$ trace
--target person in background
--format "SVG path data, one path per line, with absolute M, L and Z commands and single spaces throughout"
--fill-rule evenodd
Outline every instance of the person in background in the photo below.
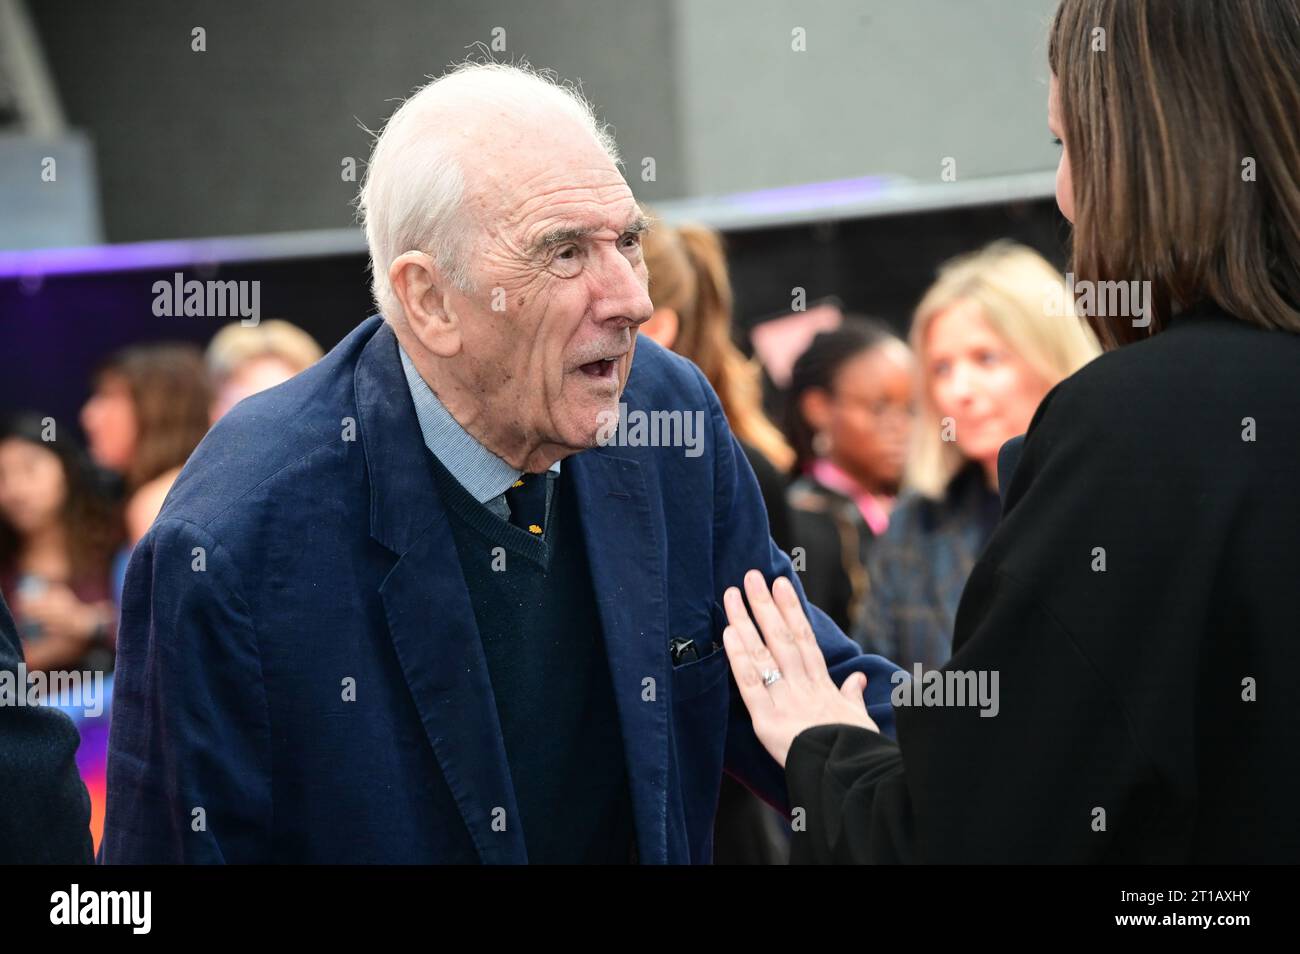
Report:
M 213 394 L 210 418 L 213 424 L 240 400 L 285 381 L 315 363 L 324 355 L 319 345 L 307 332 L 284 320 L 272 320 L 248 327 L 237 321 L 222 328 L 208 345 L 205 358 Z
M 80 669 L 111 670 L 117 615 L 109 589 L 109 559 L 121 536 L 111 505 L 93 486 L 87 460 L 69 436 L 50 430 L 51 420 L 34 413 L 22 413 L 0 420 L 0 592 L 12 609 L 28 667 L 33 670 Z
M 1300 861 L 1300 767 L 1294 674 L 1300 666 L 1300 605 L 1294 589 L 1300 574 L 1300 410 L 1295 383 L 1300 351 L 1300 8 L 1299 0 L 1199 0 L 1195 3 L 1062 0 L 1050 29 L 1047 126 L 1062 145 L 1056 190 L 1059 209 L 1072 226 L 1070 271 L 1080 311 L 1108 350 L 1056 386 L 1040 405 L 1006 480 L 1003 514 L 963 592 L 952 658 L 942 673 L 927 673 L 924 703 L 896 704 L 897 743 L 874 732 L 874 720 L 837 689 L 814 654 L 799 652 L 808 624 L 787 580 L 774 582 L 780 613 L 758 613 L 763 645 L 737 593 L 724 594 L 732 624 L 723 636 L 739 689 L 768 752 L 785 765 L 790 803 L 808 806 L 805 824 L 792 837 L 792 860 L 816 863 L 1290 864 Z M 1091 293 L 1130 282 L 1141 299 L 1099 304 Z M 997 680 L 977 711 L 959 682 Z M 764 582 L 751 573 L 750 602 L 763 607 Z M 1243 155 L 1258 161 L 1259 176 L 1240 177 Z M 761 671 L 774 665 L 785 677 L 765 687 Z M 1099 24 L 1112 43 L 1098 55 Z
M 120 477 L 125 498 L 124 512 L 125 542 L 113 559 L 110 574 L 114 602 L 119 605 L 129 552 L 150 527 L 181 467 L 206 433 L 209 423 L 211 394 L 201 352 L 192 345 L 167 343 L 127 347 L 111 356 L 95 372 L 92 396 L 81 410 L 81 422 L 94 463 Z
M 68 715 L 51 706 L 0 705 L 0 826 L 0 865 L 31 864 L 90 864 L 94 862 L 92 837 L 89 825 L 91 806 L 87 788 L 79 774 L 76 758 L 79 741 L 78 730 Z M 0 595 L 0 675 L 19 685 L 24 651 L 5 600 Z
M 732 338 L 733 296 L 723 247 L 717 232 L 703 226 L 658 224 L 646 234 L 644 253 L 650 276 L 649 292 L 654 308 L 653 316 L 641 328 L 639 333 L 691 360 L 701 369 L 718 396 L 730 425 L 756 475 L 767 511 L 772 538 L 785 553 L 792 546 L 791 523 L 785 500 L 786 474 L 793 462 L 795 454 L 762 408 L 761 369 L 738 349 Z
M 998 242 L 946 264 L 916 309 L 910 336 L 920 369 L 920 414 L 905 481 L 909 493 L 896 507 L 889 531 L 877 544 L 868 561 L 869 588 L 853 634 L 857 641 L 908 669 L 918 663 L 933 669 L 948 661 L 958 604 L 969 573 L 1001 515 L 997 476 L 997 455 L 1004 442 L 1025 432 L 1042 399 L 1052 387 L 1100 353 L 1095 336 L 1074 313 L 1062 276 L 1034 250 L 1009 242 Z
M 849 632 L 868 589 L 866 562 L 871 543 L 888 529 L 891 509 L 903 475 L 914 410 L 914 376 L 912 356 L 904 343 L 887 325 L 851 315 L 835 330 L 818 333 L 794 365 L 787 399 L 787 432 L 796 454 L 795 479 L 788 492 L 797 540 L 805 556 L 801 577 L 809 599 Z
M 785 499 L 786 474 L 795 456 L 777 427 L 764 415 L 759 368 L 736 347 L 731 335 L 733 297 L 723 248 L 717 232 L 701 226 L 656 224 L 643 239 L 643 252 L 649 273 L 648 292 L 655 311 L 639 332 L 694 362 L 701 369 L 719 397 L 725 415 L 756 476 L 768 515 L 772 539 L 786 553 L 792 544 L 791 523 Z M 788 858 L 788 828 L 784 819 L 729 775 L 723 775 L 714 832 L 714 864 L 785 864 Z

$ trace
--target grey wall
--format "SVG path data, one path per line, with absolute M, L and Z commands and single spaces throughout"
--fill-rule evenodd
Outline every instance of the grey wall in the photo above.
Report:
M 954 157 L 958 179 L 1053 168 L 1058 158 L 1046 127 L 1046 29 L 1058 0 L 746 0 L 675 0 L 682 139 L 686 149 L 687 186 L 693 194 L 713 194 L 882 173 L 938 182 L 943 157 Z M 805 30 L 806 52 L 792 50 L 792 29 Z
M 106 237 L 111 241 L 258 233 L 350 226 L 357 183 L 340 179 L 342 158 L 365 159 L 369 141 L 357 123 L 377 129 L 400 97 L 504 27 L 507 59 L 521 56 L 581 82 L 616 131 L 634 190 L 648 202 L 879 173 L 937 181 L 944 156 L 955 157 L 958 178 L 1051 168 L 1057 159 L 1045 125 L 1045 29 L 1056 0 L 434 0 L 377 0 L 368 4 L 331 0 L 146 0 L 108 4 L 63 0 L 28 3 L 71 126 L 87 131 L 95 152 Z M 207 30 L 207 52 L 192 52 L 190 30 L 197 25 Z M 791 50 L 792 28 L 806 29 L 807 52 Z M 642 181 L 642 158 L 655 158 L 656 181 Z
M 528 57 L 536 66 L 555 67 L 568 79 L 583 81 L 629 157 L 653 154 L 670 181 L 680 182 L 681 153 L 671 72 L 664 59 L 673 42 L 668 2 L 561 0 L 486 3 L 461 0 L 386 0 L 364 4 L 335 0 L 204 2 L 176 0 L 99 4 L 69 0 L 40 0 L 29 5 L 71 125 L 89 131 L 96 149 L 107 238 L 116 241 L 342 227 L 351 224 L 356 183 L 341 181 L 341 160 L 368 155 L 368 139 L 357 122 L 376 130 L 402 97 L 446 65 L 465 58 L 476 42 L 491 43 L 495 26 L 505 28 L 506 50 L 497 59 Z M 206 28 L 207 52 L 191 51 L 191 28 Z M 650 200 L 667 195 L 661 186 L 650 182 L 637 190 Z

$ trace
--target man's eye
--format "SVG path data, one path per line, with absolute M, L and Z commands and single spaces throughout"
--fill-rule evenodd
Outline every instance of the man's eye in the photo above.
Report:
M 571 261 L 577 257 L 578 251 L 576 246 L 564 246 L 555 252 L 555 259 L 563 261 Z
M 642 243 L 642 241 L 640 233 L 626 233 L 623 237 L 623 241 L 626 248 L 634 248 L 639 247 Z

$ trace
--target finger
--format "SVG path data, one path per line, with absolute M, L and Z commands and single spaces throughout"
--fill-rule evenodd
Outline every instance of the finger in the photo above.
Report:
M 792 582 L 787 577 L 779 577 L 773 582 L 772 593 L 775 604 L 782 615 L 788 630 L 792 633 L 806 673 L 813 682 L 834 684 L 825 664 L 825 659 L 812 627 Z
M 728 626 L 723 633 L 723 643 L 732 672 L 743 701 L 752 717 L 769 712 L 775 707 L 771 695 L 763 684 L 761 673 L 754 663 L 752 656 L 737 634 L 734 627 Z
M 744 579 L 745 591 L 756 622 L 761 629 L 766 644 L 787 679 L 793 678 L 802 681 L 807 679 L 805 666 L 798 648 L 781 612 L 773 601 L 762 574 L 755 569 L 747 572 Z
M 860 672 L 854 672 L 847 677 L 840 688 L 840 692 L 847 699 L 865 712 L 866 706 L 864 695 L 868 682 L 866 675 Z
M 876 733 L 880 733 L 879 727 L 869 713 L 864 696 L 868 680 L 865 674 L 858 672 L 850 675 L 845 681 L 840 690 L 847 703 L 852 706 L 857 718 L 853 724 L 858 724 Z
M 731 587 L 724 594 L 724 603 L 731 626 L 742 645 L 751 657 L 753 663 L 760 673 L 772 670 L 782 671 L 783 679 L 766 687 L 770 691 L 775 691 L 787 675 L 760 636 L 751 619 L 738 589 Z

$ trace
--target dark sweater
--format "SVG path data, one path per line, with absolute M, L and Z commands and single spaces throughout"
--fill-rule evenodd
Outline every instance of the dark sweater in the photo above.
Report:
M 91 836 L 89 828 L 90 800 L 74 760 L 80 736 L 70 718 L 55 709 L 42 706 L 16 706 L 12 699 L 0 707 L 0 864 L 88 864 L 93 861 Z M 0 597 L 0 665 L 15 692 L 27 693 L 27 683 L 18 679 L 22 652 L 7 606 Z
M 959 607 L 950 670 L 999 673 L 999 712 L 986 718 L 974 707 L 899 707 L 898 745 L 863 729 L 824 725 L 799 734 L 786 765 L 791 804 L 807 807 L 807 830 L 793 835 L 792 861 L 1021 862 L 1299 862 L 1300 713 L 1293 681 L 1300 666 L 1300 493 L 1300 402 L 1296 395 L 1300 335 L 1259 330 L 1205 305 L 1179 317 L 1161 334 L 1102 356 L 1053 389 L 1036 414 L 1007 492 L 1004 516 L 973 571 Z
M 453 534 L 487 661 L 530 863 L 625 863 L 632 857 L 633 829 L 622 739 L 572 481 L 556 476 L 544 537 L 536 537 L 506 522 L 472 497 L 431 454 L 440 495 L 451 516 Z

